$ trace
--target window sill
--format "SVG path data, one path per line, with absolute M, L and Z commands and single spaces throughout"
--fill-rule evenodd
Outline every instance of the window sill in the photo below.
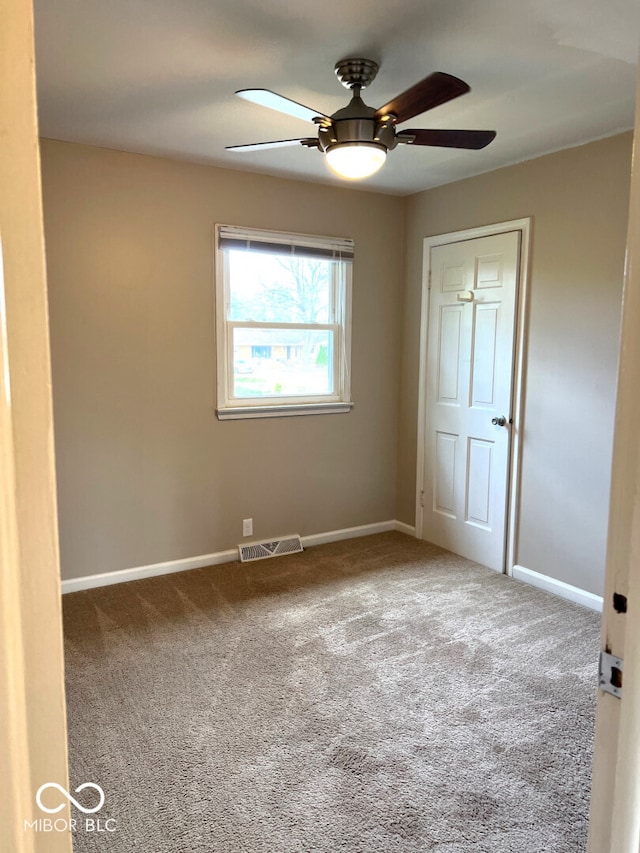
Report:
M 227 420 L 259 418 L 330 414 L 349 413 L 354 404 L 351 402 L 333 402 L 329 403 L 312 403 L 275 405 L 228 407 L 221 409 L 216 409 L 216 414 L 219 420 Z

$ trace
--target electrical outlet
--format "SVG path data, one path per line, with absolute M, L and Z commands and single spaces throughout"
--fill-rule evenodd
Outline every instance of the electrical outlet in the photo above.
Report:
M 248 518 L 243 520 L 243 537 L 251 536 L 253 533 L 253 518 Z

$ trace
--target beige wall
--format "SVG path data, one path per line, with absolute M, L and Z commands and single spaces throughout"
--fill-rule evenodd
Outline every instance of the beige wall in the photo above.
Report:
M 398 477 L 398 519 L 414 523 L 419 323 L 423 237 L 531 215 L 533 226 L 519 536 L 516 560 L 521 565 L 600 595 L 603 590 L 619 328 L 629 190 L 632 135 L 624 134 L 414 195 L 407 200 L 405 249 L 406 259 Z
M 241 518 L 253 517 L 256 538 L 293 532 L 303 535 L 394 518 L 395 504 L 403 199 L 44 140 L 41 147 L 50 302 L 62 572 L 68 578 L 195 556 L 233 547 L 242 540 Z M 213 302 L 213 227 L 216 222 L 354 238 L 352 389 L 355 407 L 350 414 L 219 422 L 214 413 L 215 344 Z

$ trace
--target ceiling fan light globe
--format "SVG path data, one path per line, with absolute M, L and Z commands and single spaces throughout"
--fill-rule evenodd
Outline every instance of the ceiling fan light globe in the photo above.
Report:
M 331 146 L 325 153 L 327 162 L 332 171 L 341 177 L 354 180 L 365 178 L 375 174 L 383 165 L 386 159 L 386 148 L 378 144 L 348 142 Z

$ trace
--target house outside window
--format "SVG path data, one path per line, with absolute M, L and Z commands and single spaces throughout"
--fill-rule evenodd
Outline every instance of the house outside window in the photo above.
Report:
M 251 358 L 255 359 L 258 358 L 266 358 L 270 359 L 272 356 L 272 346 L 251 345 L 250 350 Z M 241 358 L 242 356 L 243 350 L 249 347 L 243 347 L 237 337 L 234 348 L 234 349 L 238 350 Z
M 218 225 L 216 231 L 217 393 L 217 414 L 220 419 L 343 412 L 350 411 L 350 345 L 351 273 L 354 243 L 347 239 L 310 236 Z

